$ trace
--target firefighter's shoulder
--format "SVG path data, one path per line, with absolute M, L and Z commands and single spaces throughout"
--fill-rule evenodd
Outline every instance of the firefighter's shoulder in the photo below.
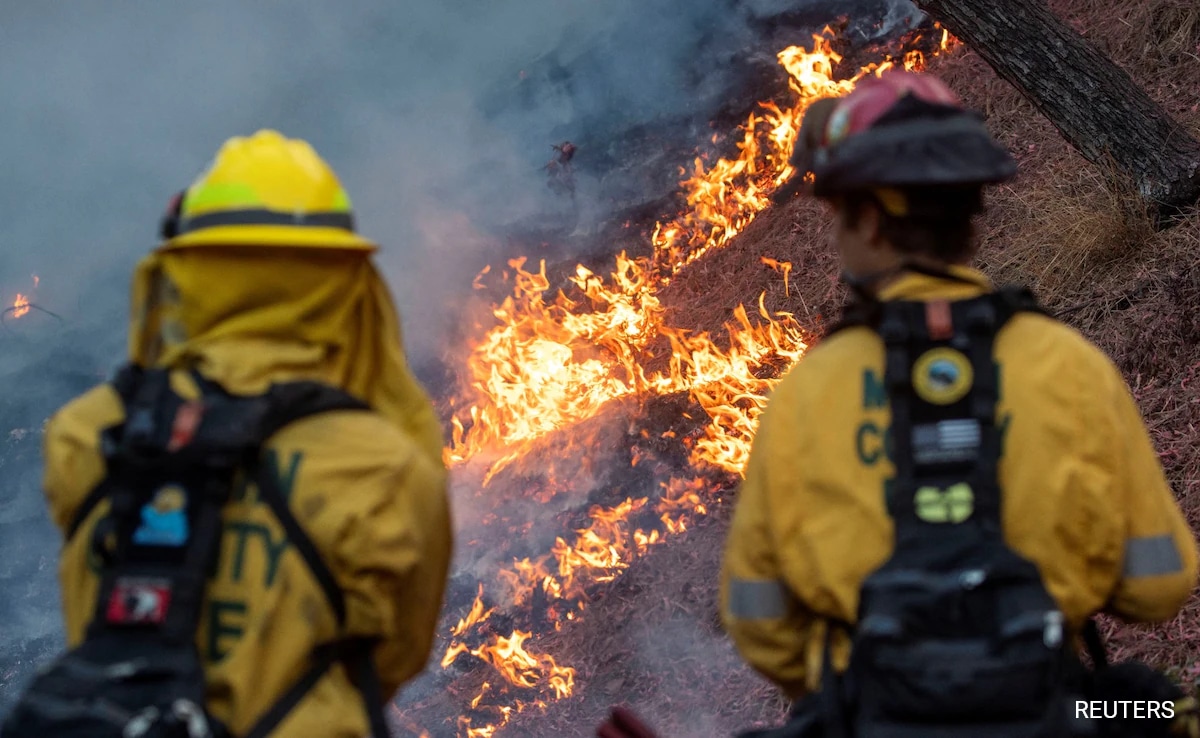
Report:
M 47 421 L 45 427 L 46 436 L 69 439 L 83 445 L 94 447 L 98 445 L 98 429 L 121 423 L 124 418 L 124 407 L 120 397 L 111 384 L 103 383 L 95 386 L 71 400 L 58 409 Z
M 277 449 L 286 453 L 301 453 L 307 460 L 310 467 L 316 463 L 325 470 L 333 472 L 338 469 L 357 470 L 390 468 L 396 470 L 414 463 L 427 463 L 417 440 L 375 410 L 346 409 L 329 411 L 298 420 L 279 430 L 267 443 L 267 449 Z
M 1067 374 L 1095 379 L 1120 377 L 1120 372 L 1110 356 L 1077 329 L 1055 318 L 1035 313 L 1021 313 L 1014 316 L 996 338 L 996 358 L 1002 365 L 1023 364 L 1048 375 L 1054 375 L 1065 381 Z
M 800 379 L 787 381 L 805 381 L 845 372 L 848 368 L 858 365 L 882 365 L 884 353 L 882 340 L 871 328 L 864 326 L 849 326 L 829 332 L 810 346 L 800 360 L 789 371 L 787 377 L 796 376 Z

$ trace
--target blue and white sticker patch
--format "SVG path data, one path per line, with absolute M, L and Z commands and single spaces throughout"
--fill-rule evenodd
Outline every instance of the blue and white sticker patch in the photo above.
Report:
M 141 523 L 134 533 L 133 542 L 142 545 L 181 547 L 186 544 L 189 534 L 189 529 L 186 511 L 187 493 L 178 485 L 166 485 L 157 491 L 152 501 L 141 508 Z

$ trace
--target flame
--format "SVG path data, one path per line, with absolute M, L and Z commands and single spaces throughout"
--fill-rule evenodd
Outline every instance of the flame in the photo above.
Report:
M 848 94 L 861 78 L 897 67 L 922 70 L 927 58 L 918 49 L 862 67 L 851 78 L 834 79 L 834 67 L 843 60 L 830 45 L 831 29 L 813 36 L 812 51 L 795 45 L 777 53 L 794 99 L 790 107 L 762 102 L 734 137 L 735 156 L 713 160 L 701 153 L 681 175 L 687 210 L 654 226 L 649 257 L 616 256 L 613 269 L 603 276 L 579 264 L 562 289 L 552 290 L 544 260 L 532 271 L 525 258 L 513 259 L 499 278 L 510 284 L 510 295 L 492 310 L 496 323 L 469 352 L 465 379 L 450 418 L 451 442 L 443 454 L 448 465 L 480 464 L 483 488 L 541 437 L 591 418 L 614 399 L 686 393 L 706 414 L 704 426 L 682 439 L 694 469 L 687 475 L 662 480 L 652 495 L 627 498 L 613 506 L 592 505 L 586 524 L 561 537 L 542 555 L 515 559 L 496 576 L 512 609 L 537 608 L 555 630 L 584 612 L 589 587 L 614 580 L 637 558 L 706 515 L 729 476 L 742 474 L 767 395 L 786 369 L 803 357 L 809 338 L 791 313 L 768 311 L 760 294 L 754 319 L 743 304 L 734 308 L 724 342 L 670 326 L 657 294 L 683 268 L 733 240 L 769 204 L 772 191 L 797 174 L 789 163 L 803 114 L 816 98 Z M 534 631 L 514 628 L 507 637 L 491 631 L 494 608 L 485 609 L 482 584 L 469 612 L 452 628 L 441 666 L 448 667 L 467 654 L 486 662 L 503 681 L 485 682 L 458 721 L 459 736 L 489 738 L 526 708 L 571 695 L 576 670 L 525 648 Z M 672 350 L 666 367 L 650 373 L 644 363 L 665 342 Z M 763 256 L 762 264 L 782 273 L 789 298 L 792 263 Z M 941 27 L 940 54 L 958 42 Z M 531 702 L 510 697 L 514 689 L 533 698 Z M 645 456 L 635 447 L 631 462 L 636 466 Z M 487 267 L 472 282 L 481 290 Z
M 452 636 L 460 635 L 469 628 L 487 619 L 493 612 L 495 608 L 484 611 L 482 599 L 483 595 L 483 584 L 480 582 L 477 596 L 468 615 L 460 621 L 451 631 Z
M 529 652 L 523 644 L 532 637 L 532 633 L 517 629 L 508 636 L 495 636 L 490 642 L 472 650 L 459 644 L 455 650 L 456 654 L 466 652 L 488 663 L 513 686 L 530 689 L 544 683 L 548 685 L 555 699 L 562 699 L 572 695 L 576 671 L 572 668 L 558 665 L 553 657 Z M 530 704 L 542 709 L 547 705 L 544 701 L 538 700 L 531 703 L 517 701 L 514 706 L 502 705 L 493 708 L 502 716 L 499 722 L 486 724 L 480 727 L 473 727 L 471 717 L 459 716 L 458 726 L 468 738 L 476 736 L 488 737 L 507 724 L 513 714 L 520 713 Z M 472 710 L 479 709 L 484 696 L 491 688 L 490 682 L 484 682 L 469 704 Z M 449 664 L 443 658 L 443 668 Z
M 942 27 L 940 23 L 935 23 L 934 28 L 941 31 L 941 37 L 938 50 L 942 53 L 948 53 L 952 52 L 962 45 L 961 41 L 950 34 L 948 30 Z
M 18 292 L 10 308 L 13 318 L 19 318 L 27 314 L 30 310 L 28 297 Z
M 15 319 L 20 318 L 29 313 L 32 309 L 29 296 L 22 293 L 17 293 L 14 300 L 4 313 L 11 313 L 11 317 Z M 40 278 L 35 274 L 31 275 L 35 293 L 40 282 Z
M 720 158 L 710 166 L 697 156 L 691 176 L 682 182 L 689 208 L 684 214 L 655 226 L 651 239 L 655 251 L 651 259 L 631 259 L 622 251 L 606 280 L 580 264 L 570 280 L 582 293 L 573 299 L 560 290 L 551 294 L 544 260 L 535 273 L 525 269 L 526 258 L 512 260 L 512 294 L 492 311 L 499 325 L 485 335 L 468 356 L 468 393 L 476 401 L 451 418 L 452 440 L 444 456 L 448 464 L 462 464 L 487 448 L 508 450 L 492 466 L 491 475 L 521 454 L 523 444 L 592 416 L 608 401 L 635 394 L 690 391 L 696 381 L 683 375 L 644 375 L 637 355 L 655 336 L 669 334 L 656 293 L 676 272 L 735 237 L 769 204 L 769 193 L 796 173 L 789 163 L 802 116 L 809 104 L 820 97 L 845 95 L 864 75 L 881 73 L 897 65 L 891 60 L 862 67 L 851 79 L 835 80 L 833 68 L 842 59 L 831 47 L 828 27 L 822 35 L 814 35 L 812 52 L 795 45 L 778 53 L 778 60 L 787 72 L 796 103 L 786 110 L 771 102 L 761 104 L 744 125 L 736 159 Z M 925 56 L 914 49 L 900 61 L 906 69 L 923 69 Z
M 762 263 L 770 268 L 783 274 L 785 289 L 785 296 L 790 296 L 788 281 L 789 275 L 793 265 L 791 262 L 783 261 L 779 261 L 775 259 L 767 257 L 761 257 Z

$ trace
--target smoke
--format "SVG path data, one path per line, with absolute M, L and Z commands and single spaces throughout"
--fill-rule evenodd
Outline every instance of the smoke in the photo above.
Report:
M 53 569 L 59 535 L 47 520 L 39 489 L 41 424 L 57 407 L 101 379 L 123 356 L 130 271 L 138 258 L 155 244 L 158 220 L 169 197 L 199 173 L 224 139 L 268 126 L 310 141 L 337 170 L 356 205 L 361 231 L 384 244 L 379 261 L 393 289 L 411 350 L 420 356 L 443 348 L 444 311 L 472 276 L 463 266 L 488 258 L 502 228 L 564 210 L 561 200 L 548 190 L 544 170 L 553 143 L 580 135 L 600 141 L 605 134 L 692 106 L 709 70 L 720 67 L 700 54 L 702 37 L 734 33 L 734 13 L 721 3 L 557 0 L 449 0 L 401 3 L 373 0 L 351 4 L 313 0 L 271 4 L 129 0 L 121 3 L 5 4 L 0 31 L 0 163 L 0 300 L 8 305 L 18 292 L 62 316 L 63 324 L 36 312 L 1 329 L 0 400 L 0 621 L 0 701 L 27 672 L 26 663 L 57 647 L 59 627 Z M 37 654 L 26 653 L 34 642 L 46 644 Z
M 361 231 L 384 245 L 379 260 L 401 311 L 407 344 L 418 359 L 445 349 L 448 310 L 460 300 L 476 268 L 495 256 L 503 235 L 542 224 L 588 229 L 608 217 L 630 183 L 620 181 L 625 133 L 660 120 L 704 121 L 727 89 L 726 61 L 751 40 L 742 17 L 758 2 L 663 0 L 429 0 L 422 2 L 303 0 L 275 3 L 126 0 L 120 3 L 3 3 L 0 45 L 0 305 L 21 293 L 63 317 L 61 323 L 37 311 L 0 331 L 0 714 L 37 661 L 61 645 L 54 563 L 59 540 L 39 493 L 41 424 L 56 408 L 98 381 L 124 356 L 129 277 L 136 260 L 156 243 L 156 226 L 169 197 L 199 173 L 224 139 L 268 126 L 310 141 L 339 173 L 355 204 Z M 554 153 L 549 145 L 568 139 L 580 143 L 578 192 L 575 206 L 548 190 L 544 166 Z

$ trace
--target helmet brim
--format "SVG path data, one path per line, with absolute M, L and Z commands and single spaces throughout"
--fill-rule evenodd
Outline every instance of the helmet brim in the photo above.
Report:
M 822 152 L 822 159 L 814 166 L 815 184 L 813 194 L 818 197 L 827 197 L 845 192 L 880 187 L 982 186 L 1007 181 L 1017 174 L 1017 164 L 1007 149 L 993 139 L 981 121 L 969 114 L 938 120 L 914 120 L 886 126 L 874 127 Z

